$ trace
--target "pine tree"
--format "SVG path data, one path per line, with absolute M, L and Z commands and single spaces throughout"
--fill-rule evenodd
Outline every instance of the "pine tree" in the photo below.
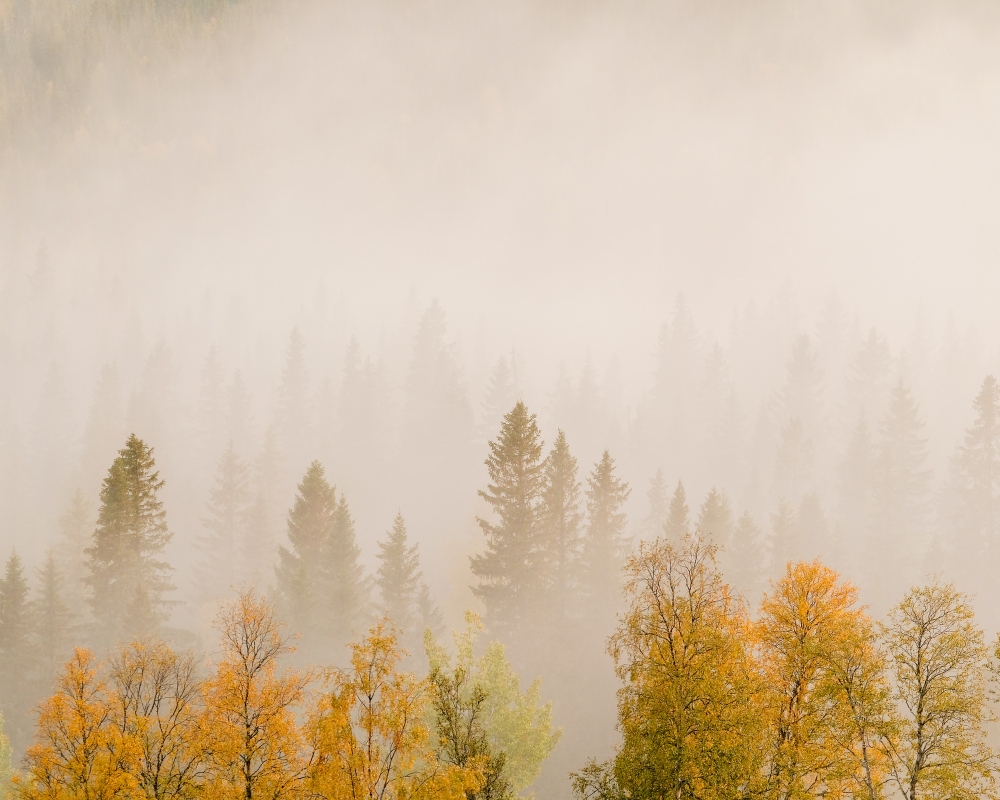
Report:
M 401 514 L 397 513 L 392 530 L 387 533 L 387 538 L 379 543 L 379 566 L 376 579 L 381 598 L 380 613 L 389 618 L 402 633 L 401 640 L 410 654 L 417 653 L 426 628 L 438 633 L 443 626 L 443 619 L 432 599 L 427 584 L 423 582 L 419 564 L 418 544 L 409 545 L 404 519 Z
M 815 350 L 808 335 L 802 333 L 794 341 L 791 355 L 786 363 L 786 380 L 778 398 L 783 420 L 799 419 L 804 432 L 804 437 L 821 442 L 824 434 L 824 419 L 822 407 L 823 389 L 823 372 Z
M 86 549 L 90 545 L 94 530 L 94 523 L 92 518 L 93 504 L 86 498 L 81 490 L 77 489 L 59 520 L 60 532 L 59 542 L 55 551 L 56 565 L 63 578 L 64 592 L 64 602 L 81 617 L 85 614 L 87 603 L 86 579 L 88 574 L 86 559 Z
M 305 460 L 305 455 L 310 446 L 309 435 L 311 429 L 308 396 L 308 376 L 305 364 L 305 341 L 300 331 L 296 326 L 290 335 L 278 390 L 279 401 L 278 416 L 278 430 L 294 466 Z
M 241 371 L 236 369 L 233 374 L 226 395 L 226 409 L 225 428 L 228 440 L 233 441 L 238 449 L 243 450 L 248 446 L 253 425 L 251 414 L 251 395 Z
M 41 568 L 37 570 L 38 589 L 31 605 L 32 649 L 34 658 L 36 694 L 42 697 L 50 692 L 51 686 L 63 665 L 72 652 L 72 642 L 70 634 L 72 615 L 65 601 L 62 575 L 52 550 L 50 548 Z
M 964 443 L 959 447 L 952 464 L 952 470 L 956 512 L 954 521 L 957 537 L 966 555 L 977 556 L 996 549 L 1000 538 L 1000 385 L 992 375 L 987 375 L 973 404 L 976 415 L 973 425 L 966 430 Z
M 212 602 L 225 595 L 234 584 L 242 581 L 240 557 L 246 534 L 249 512 L 250 493 L 249 486 L 249 466 L 238 456 L 231 440 L 218 459 L 215 483 L 207 504 L 208 515 L 202 521 L 207 533 L 195 540 L 202 559 L 194 571 L 197 592 L 203 601 Z
M 379 543 L 379 564 L 376 581 L 381 597 L 380 613 L 388 618 L 403 632 L 412 633 L 416 619 L 416 601 L 419 590 L 420 581 L 418 544 L 408 545 L 405 523 L 401 513 L 397 513 L 392 528 L 387 534 L 387 538 Z
M 514 374 L 510 364 L 505 356 L 500 356 L 495 366 L 486 389 L 483 401 L 480 422 L 480 434 L 484 440 L 499 426 L 507 410 L 517 401 Z
M 616 606 L 620 594 L 621 570 L 628 552 L 630 543 L 625 536 L 627 518 L 622 508 L 630 493 L 629 486 L 615 474 L 615 461 L 606 449 L 588 478 L 587 501 L 588 522 L 583 545 L 583 558 L 582 565 L 585 591 L 598 610 L 605 613 Z
M 265 432 L 263 446 L 254 466 L 253 499 L 249 510 L 245 538 L 242 545 L 241 556 L 244 574 L 251 585 L 260 589 L 274 574 L 278 538 L 282 525 L 282 492 L 283 480 L 282 459 L 278 448 L 276 432 L 272 426 Z
M 845 409 L 849 420 L 854 419 L 859 413 L 863 413 L 867 419 L 878 419 L 885 407 L 886 394 L 889 387 L 890 371 L 892 360 L 888 344 L 875 328 L 871 328 L 866 335 L 852 361 L 847 381 L 848 400 Z
M 478 493 L 486 502 L 497 519 L 496 525 L 483 517 L 477 520 L 486 538 L 486 551 L 471 558 L 471 571 L 480 580 L 472 590 L 485 604 L 487 624 L 495 631 L 504 634 L 514 632 L 526 621 L 532 603 L 539 593 L 538 545 L 540 513 L 544 480 L 543 446 L 535 415 L 530 413 L 520 400 L 504 418 L 498 437 L 489 443 L 490 453 L 486 461 L 490 484 Z
M 703 535 L 709 536 L 717 546 L 724 547 L 728 545 L 732 532 L 733 525 L 731 508 L 725 492 L 712 487 L 700 509 L 696 529 Z
M 226 422 L 226 400 L 224 386 L 224 373 L 217 347 L 213 345 L 204 359 L 201 372 L 201 384 L 198 402 L 198 430 L 197 443 L 199 450 L 199 463 L 202 480 L 207 479 L 211 467 L 212 461 L 224 446 Z
M 321 586 L 324 593 L 324 635 L 327 641 L 335 645 L 344 645 L 361 633 L 361 627 L 368 612 L 370 603 L 371 579 L 365 575 L 360 562 L 360 549 L 357 544 L 354 523 L 345 497 L 341 494 L 333 512 L 329 534 L 322 547 L 321 566 Z
M 92 591 L 91 604 L 103 643 L 109 645 L 127 638 L 152 634 L 166 618 L 168 604 L 163 595 L 174 588 L 167 577 L 171 567 L 159 558 L 171 537 L 166 524 L 166 513 L 157 495 L 165 483 L 155 469 L 153 450 L 132 433 L 109 470 L 101 491 L 101 503 L 93 543 L 87 550 L 89 574 L 86 581 Z
M 765 568 L 765 563 L 760 531 L 749 511 L 744 511 L 736 524 L 731 543 L 728 549 L 721 554 L 720 560 L 724 569 L 724 573 L 751 604 L 763 587 Z
M 847 452 L 839 470 L 840 521 L 845 537 L 844 546 L 852 573 L 862 568 L 862 554 L 868 540 L 872 518 L 872 503 L 874 456 L 869 425 L 862 411 L 848 447 Z
M 4 676 L 0 684 L 0 709 L 7 724 L 7 732 L 16 753 L 22 753 L 30 738 L 30 713 L 31 701 L 28 690 L 28 678 L 30 671 L 30 608 L 28 598 L 28 586 L 21 561 L 16 552 L 12 552 L 6 563 L 4 575 L 0 583 L 0 675 Z
M 323 466 L 315 460 L 307 470 L 301 482 L 287 521 L 287 532 L 290 548 L 280 547 L 277 571 L 277 588 L 284 612 L 291 625 L 302 634 L 307 644 L 313 644 L 319 635 L 325 610 L 323 602 L 323 565 L 326 543 L 329 538 L 337 508 L 335 489 L 326 480 Z
M 910 581 L 924 543 L 926 528 L 931 471 L 925 466 L 928 454 L 917 405 L 901 378 L 890 392 L 889 406 L 880 426 L 880 442 L 874 467 L 873 532 L 869 565 L 873 575 L 878 576 L 885 600 L 895 597 Z
M 786 566 L 800 559 L 801 549 L 799 539 L 799 530 L 795 508 L 783 497 L 779 502 L 777 510 L 771 514 L 771 523 L 773 535 L 773 548 L 771 570 L 773 577 L 782 574 Z
M 540 563 L 549 597 L 546 605 L 557 621 L 563 622 L 567 608 L 573 606 L 573 595 L 577 589 L 581 536 L 580 484 L 577 478 L 578 462 L 570 452 L 564 431 L 558 430 L 556 440 L 544 464 L 544 485 L 540 515 L 541 532 L 539 537 Z
M 303 634 L 305 654 L 315 656 L 319 648 L 327 648 L 346 643 L 367 608 L 368 585 L 360 566 L 360 552 L 356 544 L 353 522 L 344 496 L 337 498 L 336 489 L 327 482 L 322 465 L 315 460 L 307 469 L 287 521 L 289 548 L 279 547 L 279 562 L 276 574 L 278 592 L 286 614 L 295 628 Z
M 679 480 L 671 499 L 668 513 L 663 531 L 668 540 L 678 545 L 690 531 L 689 510 L 686 500 L 686 494 L 683 483 Z
M 644 540 L 651 540 L 662 536 L 669 512 L 669 502 L 667 494 L 667 486 L 662 469 L 658 469 L 654 476 L 650 479 L 650 483 L 647 495 L 648 512 L 646 517 L 640 525 L 640 538 Z
M 81 457 L 81 467 L 83 486 L 89 490 L 92 485 L 96 492 L 109 459 L 113 459 L 116 445 L 124 434 L 124 416 L 120 377 L 116 365 L 110 364 L 103 367 L 100 374 L 84 430 Z
M 813 441 L 806 436 L 804 427 L 798 418 L 791 418 L 782 430 L 780 443 L 777 448 L 775 463 L 775 493 L 781 496 L 797 499 L 805 489 L 811 477 L 814 451 Z

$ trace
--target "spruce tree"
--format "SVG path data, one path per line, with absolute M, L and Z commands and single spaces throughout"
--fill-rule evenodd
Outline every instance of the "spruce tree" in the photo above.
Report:
M 771 570 L 772 576 L 782 575 L 787 564 L 800 560 L 801 549 L 798 539 L 800 533 L 795 508 L 785 498 L 779 500 L 777 510 L 771 514 L 771 524 L 773 536 L 773 544 Z
M 277 571 L 277 588 L 284 612 L 291 625 L 303 635 L 306 645 L 312 645 L 318 637 L 326 610 L 323 603 L 325 547 L 334 523 L 337 506 L 335 489 L 326 481 L 323 466 L 315 460 L 307 470 L 301 482 L 287 521 L 287 534 L 290 547 L 280 547 Z
M 357 635 L 369 609 L 370 601 L 371 580 L 364 573 L 360 560 L 361 552 L 357 544 L 354 523 L 345 498 L 342 493 L 333 511 L 329 533 L 322 546 L 320 566 L 322 571 L 321 584 L 323 593 L 325 623 L 323 629 L 326 639 L 335 645 L 345 645 Z
M 275 429 L 271 426 L 266 430 L 262 448 L 254 466 L 254 478 L 253 497 L 248 513 L 246 529 L 241 551 L 241 558 L 244 574 L 251 585 L 262 589 L 274 572 L 278 537 L 282 526 L 282 490 L 283 482 L 282 459 L 279 451 Z
M 797 499 L 805 489 L 811 479 L 814 452 L 813 441 L 807 437 L 801 421 L 797 418 L 791 418 L 781 431 L 781 440 L 778 445 L 775 460 L 775 493 L 779 496 Z
M 30 714 L 31 700 L 29 696 L 28 685 L 31 664 L 30 651 L 30 635 L 31 625 L 28 586 L 20 559 L 15 550 L 7 560 L 3 577 L 0 581 L 0 675 L 4 676 L 0 684 L 0 707 L 7 725 L 7 732 L 16 753 L 22 753 L 30 738 Z
M 59 521 L 60 534 L 55 554 L 57 568 L 63 577 L 64 595 L 63 599 L 70 608 L 74 609 L 76 615 L 82 618 L 88 605 L 86 601 L 87 593 L 86 580 L 88 573 L 86 561 L 86 549 L 91 543 L 94 531 L 93 504 L 86 498 L 81 490 L 76 489 Z
M 249 466 L 238 456 L 231 440 L 217 460 L 215 483 L 207 503 L 208 514 L 202 521 L 207 533 L 196 540 L 201 559 L 194 571 L 197 593 L 203 602 L 213 602 L 246 577 L 241 574 L 241 553 L 246 537 L 251 496 L 249 486 Z
M 479 493 L 495 516 L 495 523 L 483 518 L 476 519 L 486 538 L 486 551 L 471 558 L 471 570 L 479 581 L 472 591 L 484 602 L 487 625 L 497 633 L 507 634 L 517 630 L 527 619 L 532 603 L 539 594 L 538 544 L 540 515 L 544 482 L 543 446 L 535 415 L 520 400 L 504 417 L 499 435 L 489 443 L 490 453 L 486 461 L 490 484 Z
M 666 481 L 662 469 L 658 469 L 654 476 L 650 479 L 650 483 L 647 495 L 648 512 L 646 517 L 640 525 L 640 538 L 646 540 L 653 540 L 662 535 L 668 516 L 670 507 L 668 498 Z
M 125 639 L 154 633 L 166 618 L 168 602 L 163 596 L 174 588 L 168 577 L 171 567 L 161 559 L 162 551 L 171 538 L 166 522 L 166 513 L 158 495 L 164 484 L 155 468 L 153 450 L 132 433 L 112 464 L 102 486 L 97 524 L 92 545 L 86 550 L 88 571 L 86 581 L 92 591 L 91 604 L 100 639 L 104 645 L 112 645 Z
M 760 531 L 749 511 L 744 511 L 736 524 L 730 546 L 719 555 L 726 576 L 748 601 L 752 607 L 762 587 L 765 569 L 765 563 Z
M 44 696 L 50 692 L 52 683 L 72 651 L 73 645 L 70 632 L 72 615 L 65 601 L 64 579 L 52 550 L 50 548 L 41 568 L 37 570 L 37 593 L 31 604 L 32 647 L 35 672 L 36 695 Z
M 564 431 L 558 430 L 554 444 L 544 464 L 544 484 L 540 514 L 539 559 L 549 597 L 546 605 L 557 621 L 563 621 L 567 609 L 574 605 L 573 595 L 578 588 L 582 514 L 580 507 L 580 484 L 577 478 L 578 462 L 570 452 Z
M 844 548 L 849 567 L 855 574 L 862 568 L 863 554 L 866 547 L 872 521 L 872 510 L 874 455 L 870 430 L 864 411 L 859 418 L 839 471 L 839 494 L 840 524 L 844 533 Z
M 305 363 L 305 340 L 297 326 L 290 335 L 278 390 L 278 429 L 284 445 L 293 465 L 297 467 L 303 461 L 310 445 L 309 435 L 311 431 L 308 394 L 308 376 Z
M 880 426 L 880 441 L 874 466 L 873 533 L 870 539 L 871 555 L 869 565 L 872 576 L 877 577 L 885 602 L 895 598 L 911 581 L 920 562 L 919 558 L 927 525 L 928 500 L 930 487 L 930 471 L 926 465 L 928 453 L 917 405 L 901 378 L 890 392 L 888 408 Z
M 620 593 L 621 571 L 630 543 L 625 534 L 627 518 L 622 508 L 630 493 L 628 485 L 615 474 L 615 461 L 606 449 L 588 477 L 587 502 L 587 527 L 583 545 L 583 575 L 585 590 L 599 615 L 605 615 L 616 606 Z
M 408 545 L 405 523 L 401 513 L 397 514 L 385 540 L 379 542 L 378 565 L 376 582 L 381 598 L 380 613 L 389 618 L 403 633 L 412 633 L 416 620 L 416 601 L 420 586 L 418 544 Z
M 326 653 L 323 649 L 346 643 L 356 628 L 367 608 L 368 584 L 360 567 L 360 552 L 356 544 L 353 523 L 346 501 L 326 480 L 323 466 L 315 460 L 305 472 L 287 522 L 289 548 L 279 548 L 279 562 L 276 575 L 278 592 L 284 610 L 293 626 L 304 635 L 304 653 L 311 657 Z
M 701 506 L 696 528 L 702 535 L 709 536 L 716 545 L 722 547 L 728 546 L 733 526 L 731 508 L 725 492 L 717 489 L 713 486 Z
M 952 470 L 956 513 L 954 521 L 958 540 L 967 556 L 977 556 L 995 549 L 1000 543 L 1000 385 L 992 375 L 987 375 L 973 404 L 976 415 L 973 425 L 966 430 L 964 441 L 953 459 Z
M 421 631 L 425 632 L 429 630 L 435 638 L 439 638 L 444 632 L 444 619 L 440 610 L 431 595 L 429 587 L 426 583 L 421 583 L 417 599 L 418 617 Z
M 500 356 L 496 364 L 486 387 L 482 408 L 480 426 L 480 434 L 484 440 L 497 428 L 506 412 L 516 401 L 516 388 L 513 369 L 505 356 Z
M 682 481 L 679 480 L 670 501 L 669 509 L 663 531 L 668 540 L 675 544 L 679 544 L 690 531 L 689 510 L 686 500 L 686 493 Z

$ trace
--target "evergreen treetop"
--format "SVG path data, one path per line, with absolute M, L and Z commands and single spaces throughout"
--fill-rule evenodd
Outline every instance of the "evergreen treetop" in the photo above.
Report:
M 155 467 L 154 450 L 132 433 L 109 469 L 101 490 L 101 503 L 93 543 L 87 550 L 89 575 L 86 580 L 92 591 L 91 605 L 102 634 L 109 645 L 128 637 L 146 635 L 152 632 L 165 620 L 167 603 L 163 595 L 174 588 L 167 577 L 171 567 L 159 557 L 171 537 L 166 522 L 166 513 L 158 495 L 164 483 Z
M 689 509 L 686 500 L 686 493 L 682 481 L 678 480 L 677 484 L 672 496 L 663 530 L 668 539 L 675 543 L 679 543 L 690 532 Z
M 504 418 L 497 438 L 489 443 L 490 453 L 485 462 L 490 482 L 479 494 L 493 513 L 495 522 L 479 517 L 477 521 L 486 538 L 486 551 L 471 558 L 471 570 L 480 582 L 472 590 L 485 603 L 487 622 L 496 629 L 513 629 L 522 621 L 539 583 L 537 558 L 539 517 L 544 481 L 543 445 L 535 417 L 520 400 Z

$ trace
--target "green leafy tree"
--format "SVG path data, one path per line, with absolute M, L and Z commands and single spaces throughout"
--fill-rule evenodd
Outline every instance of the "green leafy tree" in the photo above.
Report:
M 16 752 L 22 753 L 30 738 L 30 701 L 28 679 L 30 668 L 30 638 L 31 624 L 28 586 L 21 560 L 16 552 L 12 552 L 6 563 L 3 577 L 0 581 L 0 674 L 4 675 L 0 686 L 0 707 L 8 726 L 7 732 Z
M 606 449 L 588 477 L 587 502 L 588 523 L 583 544 L 583 571 L 585 591 L 596 608 L 604 614 L 615 607 L 620 589 L 622 568 L 630 544 L 625 534 L 627 518 L 622 508 L 630 493 L 629 486 L 615 474 L 615 461 Z
M 166 513 L 158 495 L 164 484 L 156 469 L 152 449 L 132 433 L 110 468 L 101 489 L 101 504 L 92 546 L 87 549 L 89 575 L 86 580 L 92 592 L 91 604 L 100 639 L 107 645 L 155 632 L 166 618 L 168 602 L 163 596 L 174 588 L 168 577 L 171 567 L 161 559 L 162 551 L 171 538 L 166 521 Z
M 466 614 L 467 629 L 454 635 L 456 654 L 454 663 L 430 633 L 425 638 L 430 668 L 431 682 L 435 695 L 436 726 L 444 753 L 463 751 L 485 756 L 487 760 L 487 785 L 493 793 L 476 795 L 477 800 L 509 797 L 509 791 L 517 793 L 529 787 L 538 777 L 543 763 L 558 743 L 562 731 L 553 729 L 551 703 L 541 703 L 541 685 L 538 679 L 522 692 L 520 680 L 507 659 L 503 645 L 498 642 L 490 642 L 479 660 L 474 655 L 476 638 L 482 629 L 478 617 L 470 612 Z
M 530 413 L 524 403 L 519 401 L 504 418 L 499 435 L 489 443 L 490 453 L 486 461 L 490 484 L 478 493 L 493 512 L 496 522 L 478 517 L 478 523 L 486 538 L 486 551 L 471 558 L 471 569 L 479 582 L 472 590 L 485 604 L 487 623 L 493 631 L 506 634 L 517 630 L 527 621 L 530 607 L 539 595 L 540 573 L 538 558 L 540 516 L 544 479 L 543 447 L 535 415 Z
M 580 483 L 577 478 L 577 460 L 570 452 L 564 432 L 559 430 L 552 449 L 545 461 L 541 511 L 540 558 L 545 575 L 547 594 L 546 607 L 558 624 L 565 622 L 567 610 L 574 605 L 574 596 L 578 589 L 582 519 Z

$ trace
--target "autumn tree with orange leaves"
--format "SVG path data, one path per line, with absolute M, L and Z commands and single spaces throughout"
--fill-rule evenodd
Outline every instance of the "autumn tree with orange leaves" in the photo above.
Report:
M 204 711 L 201 727 L 206 762 L 203 793 L 210 800 L 291 800 L 302 796 L 309 763 L 307 747 L 296 720 L 296 708 L 302 704 L 311 674 L 288 669 L 279 673 L 278 660 L 293 649 L 276 618 L 272 604 L 245 591 L 234 601 L 225 605 L 216 622 L 221 634 L 222 653 L 214 674 L 205 682 L 203 692 Z

